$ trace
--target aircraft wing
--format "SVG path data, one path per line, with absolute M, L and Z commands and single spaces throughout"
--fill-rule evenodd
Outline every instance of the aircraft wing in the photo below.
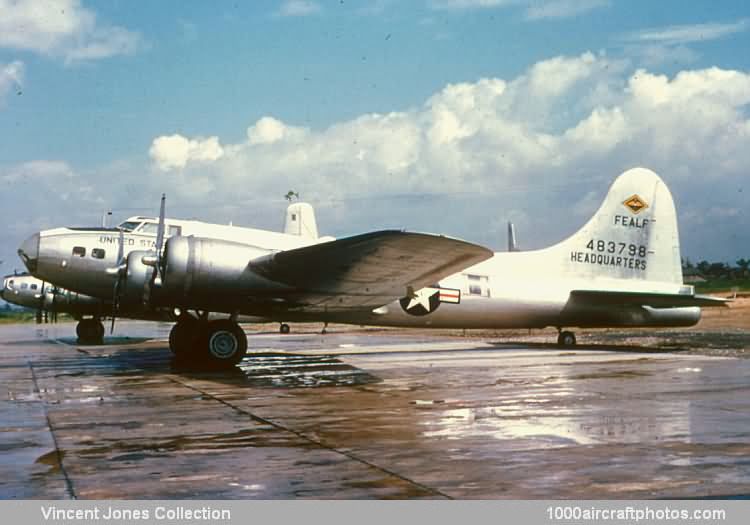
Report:
M 443 278 L 491 257 L 493 252 L 482 246 L 443 236 L 394 230 L 386 230 L 364 234 L 291 250 L 277 252 L 250 263 L 250 269 L 268 279 L 292 286 L 294 290 L 287 299 L 290 307 L 295 305 L 308 310 L 332 310 L 369 309 L 380 306 L 407 295 L 409 287 L 414 291 L 437 282 Z
M 589 303 L 608 305 L 643 305 L 655 308 L 664 308 L 698 306 L 703 307 L 726 306 L 732 300 L 697 294 L 679 294 L 612 291 L 586 290 L 572 290 L 571 298 Z

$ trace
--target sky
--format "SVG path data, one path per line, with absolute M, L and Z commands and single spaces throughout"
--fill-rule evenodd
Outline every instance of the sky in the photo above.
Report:
M 630 167 L 645 166 L 657 172 L 672 190 L 678 210 L 683 257 L 730 262 L 750 257 L 750 5 L 743 1 L 507 0 L 164 1 L 0 0 L 0 187 L 5 227 L 0 238 L 0 273 L 23 269 L 15 250 L 33 232 L 50 227 L 100 225 L 103 212 L 111 209 L 115 223 L 135 214 L 157 214 L 160 193 L 166 192 L 168 215 L 279 230 L 282 226 L 288 190 L 315 205 L 320 233 L 343 236 L 390 227 L 441 233 L 504 250 L 507 220 L 514 221 L 521 249 L 541 248 L 573 234 L 598 207 L 615 177 Z

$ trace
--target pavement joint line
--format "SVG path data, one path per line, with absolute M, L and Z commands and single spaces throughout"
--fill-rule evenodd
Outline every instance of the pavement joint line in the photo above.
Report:
M 34 368 L 31 361 L 27 361 L 27 364 L 31 373 L 32 379 L 34 386 L 34 392 L 39 395 L 42 406 L 49 431 L 52 438 L 57 462 L 66 484 L 66 490 L 71 499 L 77 500 L 77 496 L 74 489 L 73 484 L 64 466 L 61 452 L 53 425 L 47 407 L 46 401 L 42 398 Z
M 204 390 L 179 380 L 173 377 L 169 377 L 170 380 L 192 390 L 210 398 L 230 408 L 235 411 L 245 415 L 255 421 L 272 426 L 278 429 L 295 435 L 300 438 L 321 448 L 346 457 L 354 461 L 393 477 L 397 478 L 421 489 L 431 494 L 453 500 L 451 496 L 436 489 L 418 482 L 387 468 L 380 466 L 351 453 L 326 444 L 319 440 L 310 437 L 299 431 L 253 413 Z

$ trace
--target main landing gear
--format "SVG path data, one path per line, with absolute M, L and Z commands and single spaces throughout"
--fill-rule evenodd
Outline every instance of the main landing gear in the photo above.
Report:
M 563 331 L 559 329 L 559 333 L 557 342 L 558 346 L 565 347 L 574 347 L 576 344 L 576 338 L 574 333 L 570 331 Z
M 233 319 L 225 319 L 208 321 L 206 313 L 197 318 L 184 312 L 178 318 L 170 333 L 169 340 L 170 350 L 174 353 L 177 360 L 192 367 L 207 368 L 211 369 L 232 367 L 240 362 L 246 354 L 247 348 L 247 338 L 245 333 Z
M 105 329 L 99 318 L 93 318 L 91 319 L 81 319 L 76 326 L 76 332 L 79 344 L 103 344 L 103 340 Z
M 290 326 L 286 323 L 281 323 L 279 328 L 279 332 L 282 334 L 289 334 L 290 332 Z

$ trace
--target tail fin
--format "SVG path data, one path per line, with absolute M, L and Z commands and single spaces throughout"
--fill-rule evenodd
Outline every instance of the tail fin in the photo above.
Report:
M 315 216 L 313 208 L 310 204 L 302 202 L 297 202 L 288 206 L 285 220 L 284 233 L 292 235 L 297 235 L 309 239 L 318 239 L 318 233 Z
M 572 277 L 593 279 L 608 278 L 656 282 L 683 285 L 676 212 L 671 193 L 660 177 L 652 171 L 644 168 L 634 168 L 623 173 L 613 183 L 602 205 L 586 225 L 571 237 L 544 251 L 560 261 L 566 274 Z

